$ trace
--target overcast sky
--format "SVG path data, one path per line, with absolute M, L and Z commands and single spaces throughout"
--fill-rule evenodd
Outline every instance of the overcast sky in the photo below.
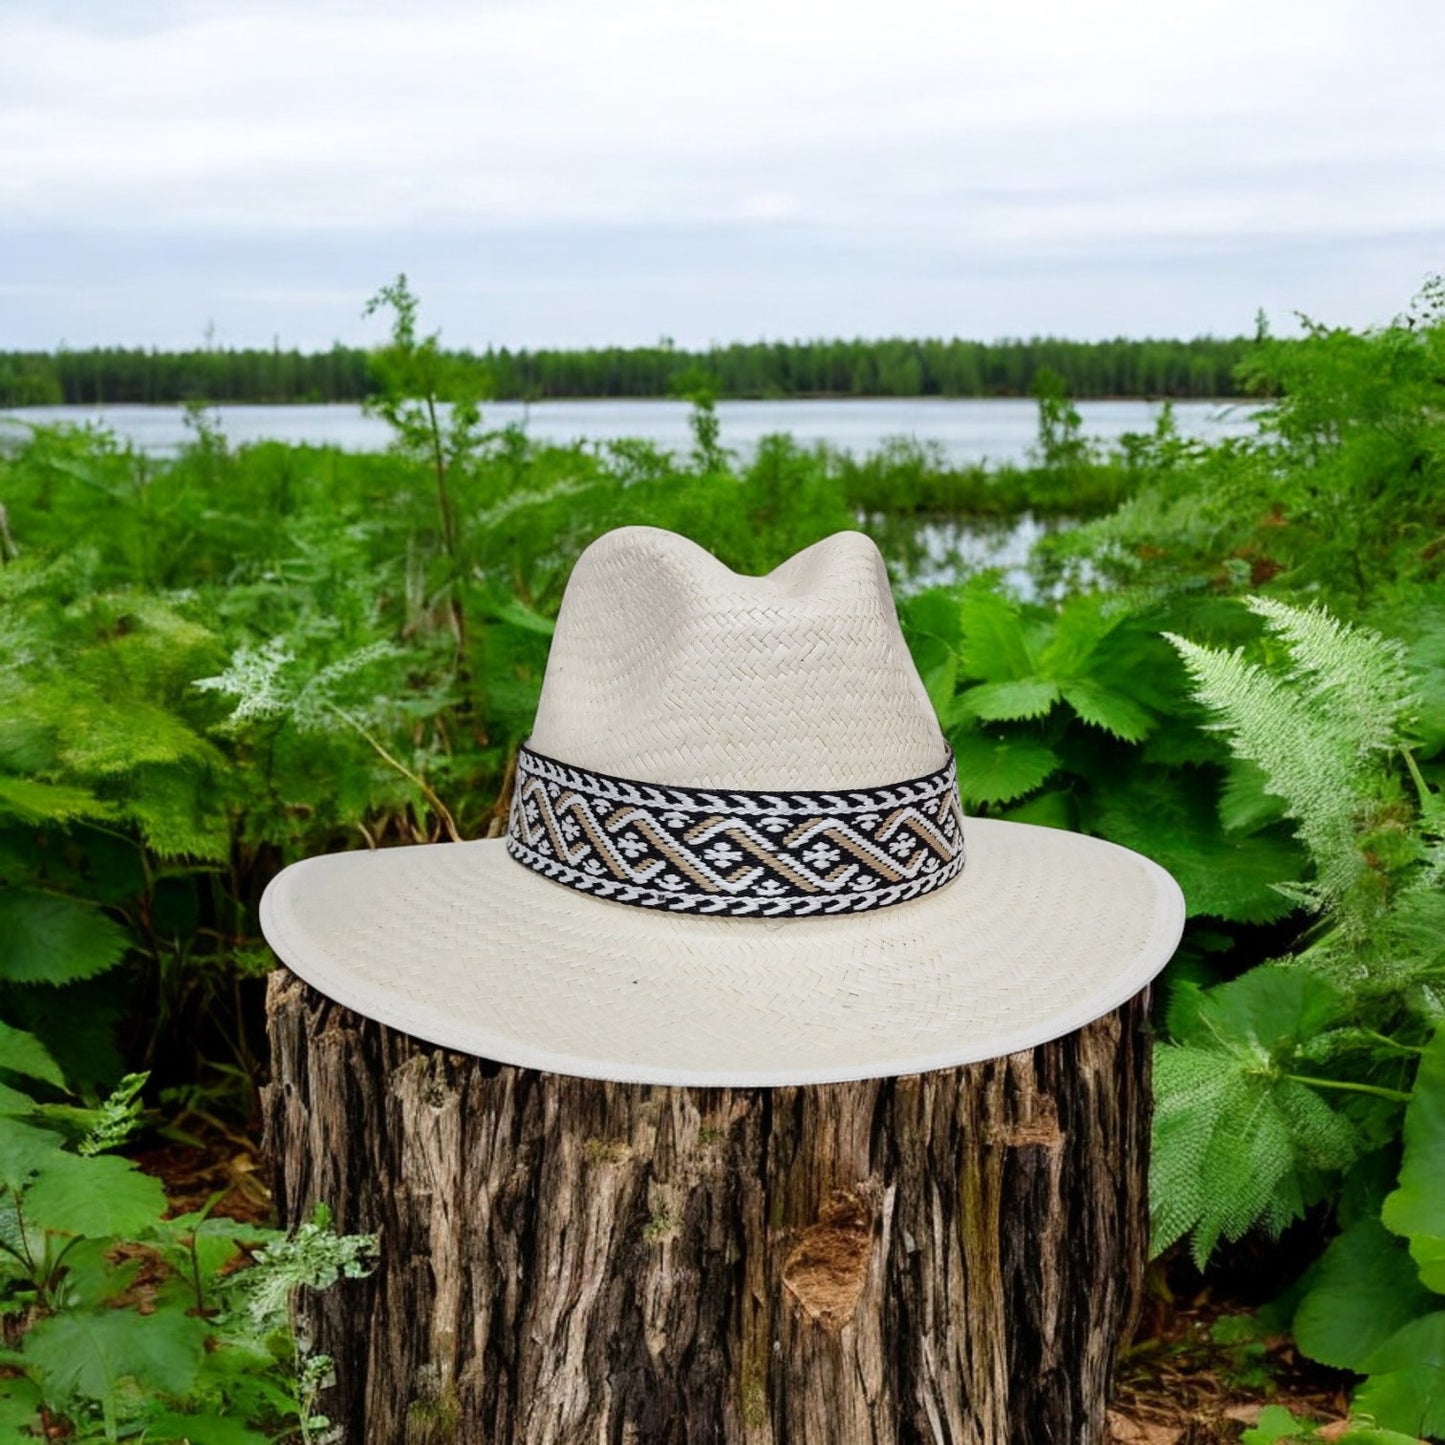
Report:
M 378 284 L 405 270 L 447 344 L 570 345 L 864 335 L 1186 335 L 1248 333 L 1259 307 L 1284 331 L 1294 310 L 1355 326 L 1390 320 L 1445 257 L 1445 5 L 1435 0 L 872 0 L 386 0 L 0 0 L 0 348 L 111 343 L 182 346 L 202 343 L 321 346 L 376 337 L 360 310 Z

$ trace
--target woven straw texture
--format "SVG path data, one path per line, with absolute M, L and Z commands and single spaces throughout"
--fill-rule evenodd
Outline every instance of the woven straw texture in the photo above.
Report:
M 659 529 L 634 527 L 607 533 L 580 557 L 564 596 L 530 744 L 536 751 L 571 765 L 642 781 L 749 789 L 878 787 L 934 772 L 946 761 L 946 744 L 898 626 L 883 559 L 871 539 L 859 533 L 839 533 L 799 553 L 764 578 L 738 576 L 689 540 Z
M 1130 998 L 1168 962 L 1183 926 L 1183 901 L 1176 883 L 1151 861 L 1100 840 L 1019 824 L 966 819 L 963 874 L 927 897 L 851 917 L 766 919 L 676 916 L 600 900 L 551 882 L 508 858 L 503 839 L 331 855 L 290 866 L 266 890 L 262 929 L 285 963 L 335 1000 L 427 1041 L 512 1064 L 619 1081 L 731 1086 L 817 1083 L 916 1072 L 1012 1052 L 1072 1031 Z M 650 528 L 626 528 L 601 538 L 578 561 L 560 613 L 531 745 L 573 765 L 647 782 L 746 789 L 874 788 L 942 767 L 947 749 L 900 633 L 882 560 L 869 538 L 845 532 L 805 550 L 765 578 L 738 577 L 686 539 Z

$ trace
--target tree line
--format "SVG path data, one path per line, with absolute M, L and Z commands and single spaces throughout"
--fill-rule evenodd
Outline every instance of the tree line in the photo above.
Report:
M 1041 372 L 1057 374 L 1074 397 L 1216 398 L 1240 395 L 1235 369 L 1249 343 L 1245 337 L 1188 339 L 1119 339 L 1091 342 L 1043 337 L 982 342 L 959 339 L 901 339 L 739 343 L 688 351 L 663 340 L 655 346 L 577 350 L 496 348 L 446 353 L 451 375 L 489 400 L 525 400 L 678 396 L 707 391 L 719 399 L 814 397 L 971 397 L 1031 395 Z M 69 404 L 288 403 L 357 402 L 374 395 L 378 386 L 368 349 L 336 345 L 322 352 L 274 348 L 167 351 L 111 347 L 40 352 L 0 351 L 0 405 L 10 407 Z

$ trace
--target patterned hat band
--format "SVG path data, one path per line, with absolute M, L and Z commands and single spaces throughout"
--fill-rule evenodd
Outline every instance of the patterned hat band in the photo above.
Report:
M 773 917 L 860 913 L 908 901 L 948 884 L 965 866 L 962 818 L 952 751 L 942 769 L 925 777 L 867 790 L 790 792 L 724 791 L 630 781 L 569 766 L 523 747 L 519 755 L 506 844 L 510 857 L 552 881 L 617 903 L 704 915 Z

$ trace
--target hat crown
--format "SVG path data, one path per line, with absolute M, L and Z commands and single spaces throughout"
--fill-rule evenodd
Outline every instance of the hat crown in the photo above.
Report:
M 578 767 L 647 782 L 754 790 L 868 788 L 928 774 L 944 766 L 948 753 L 933 710 L 900 631 L 884 562 L 873 540 L 857 532 L 837 533 L 798 553 L 765 577 L 736 575 L 695 543 L 659 528 L 627 527 L 605 534 L 584 551 L 575 566 L 561 606 L 530 745 L 538 752 Z

